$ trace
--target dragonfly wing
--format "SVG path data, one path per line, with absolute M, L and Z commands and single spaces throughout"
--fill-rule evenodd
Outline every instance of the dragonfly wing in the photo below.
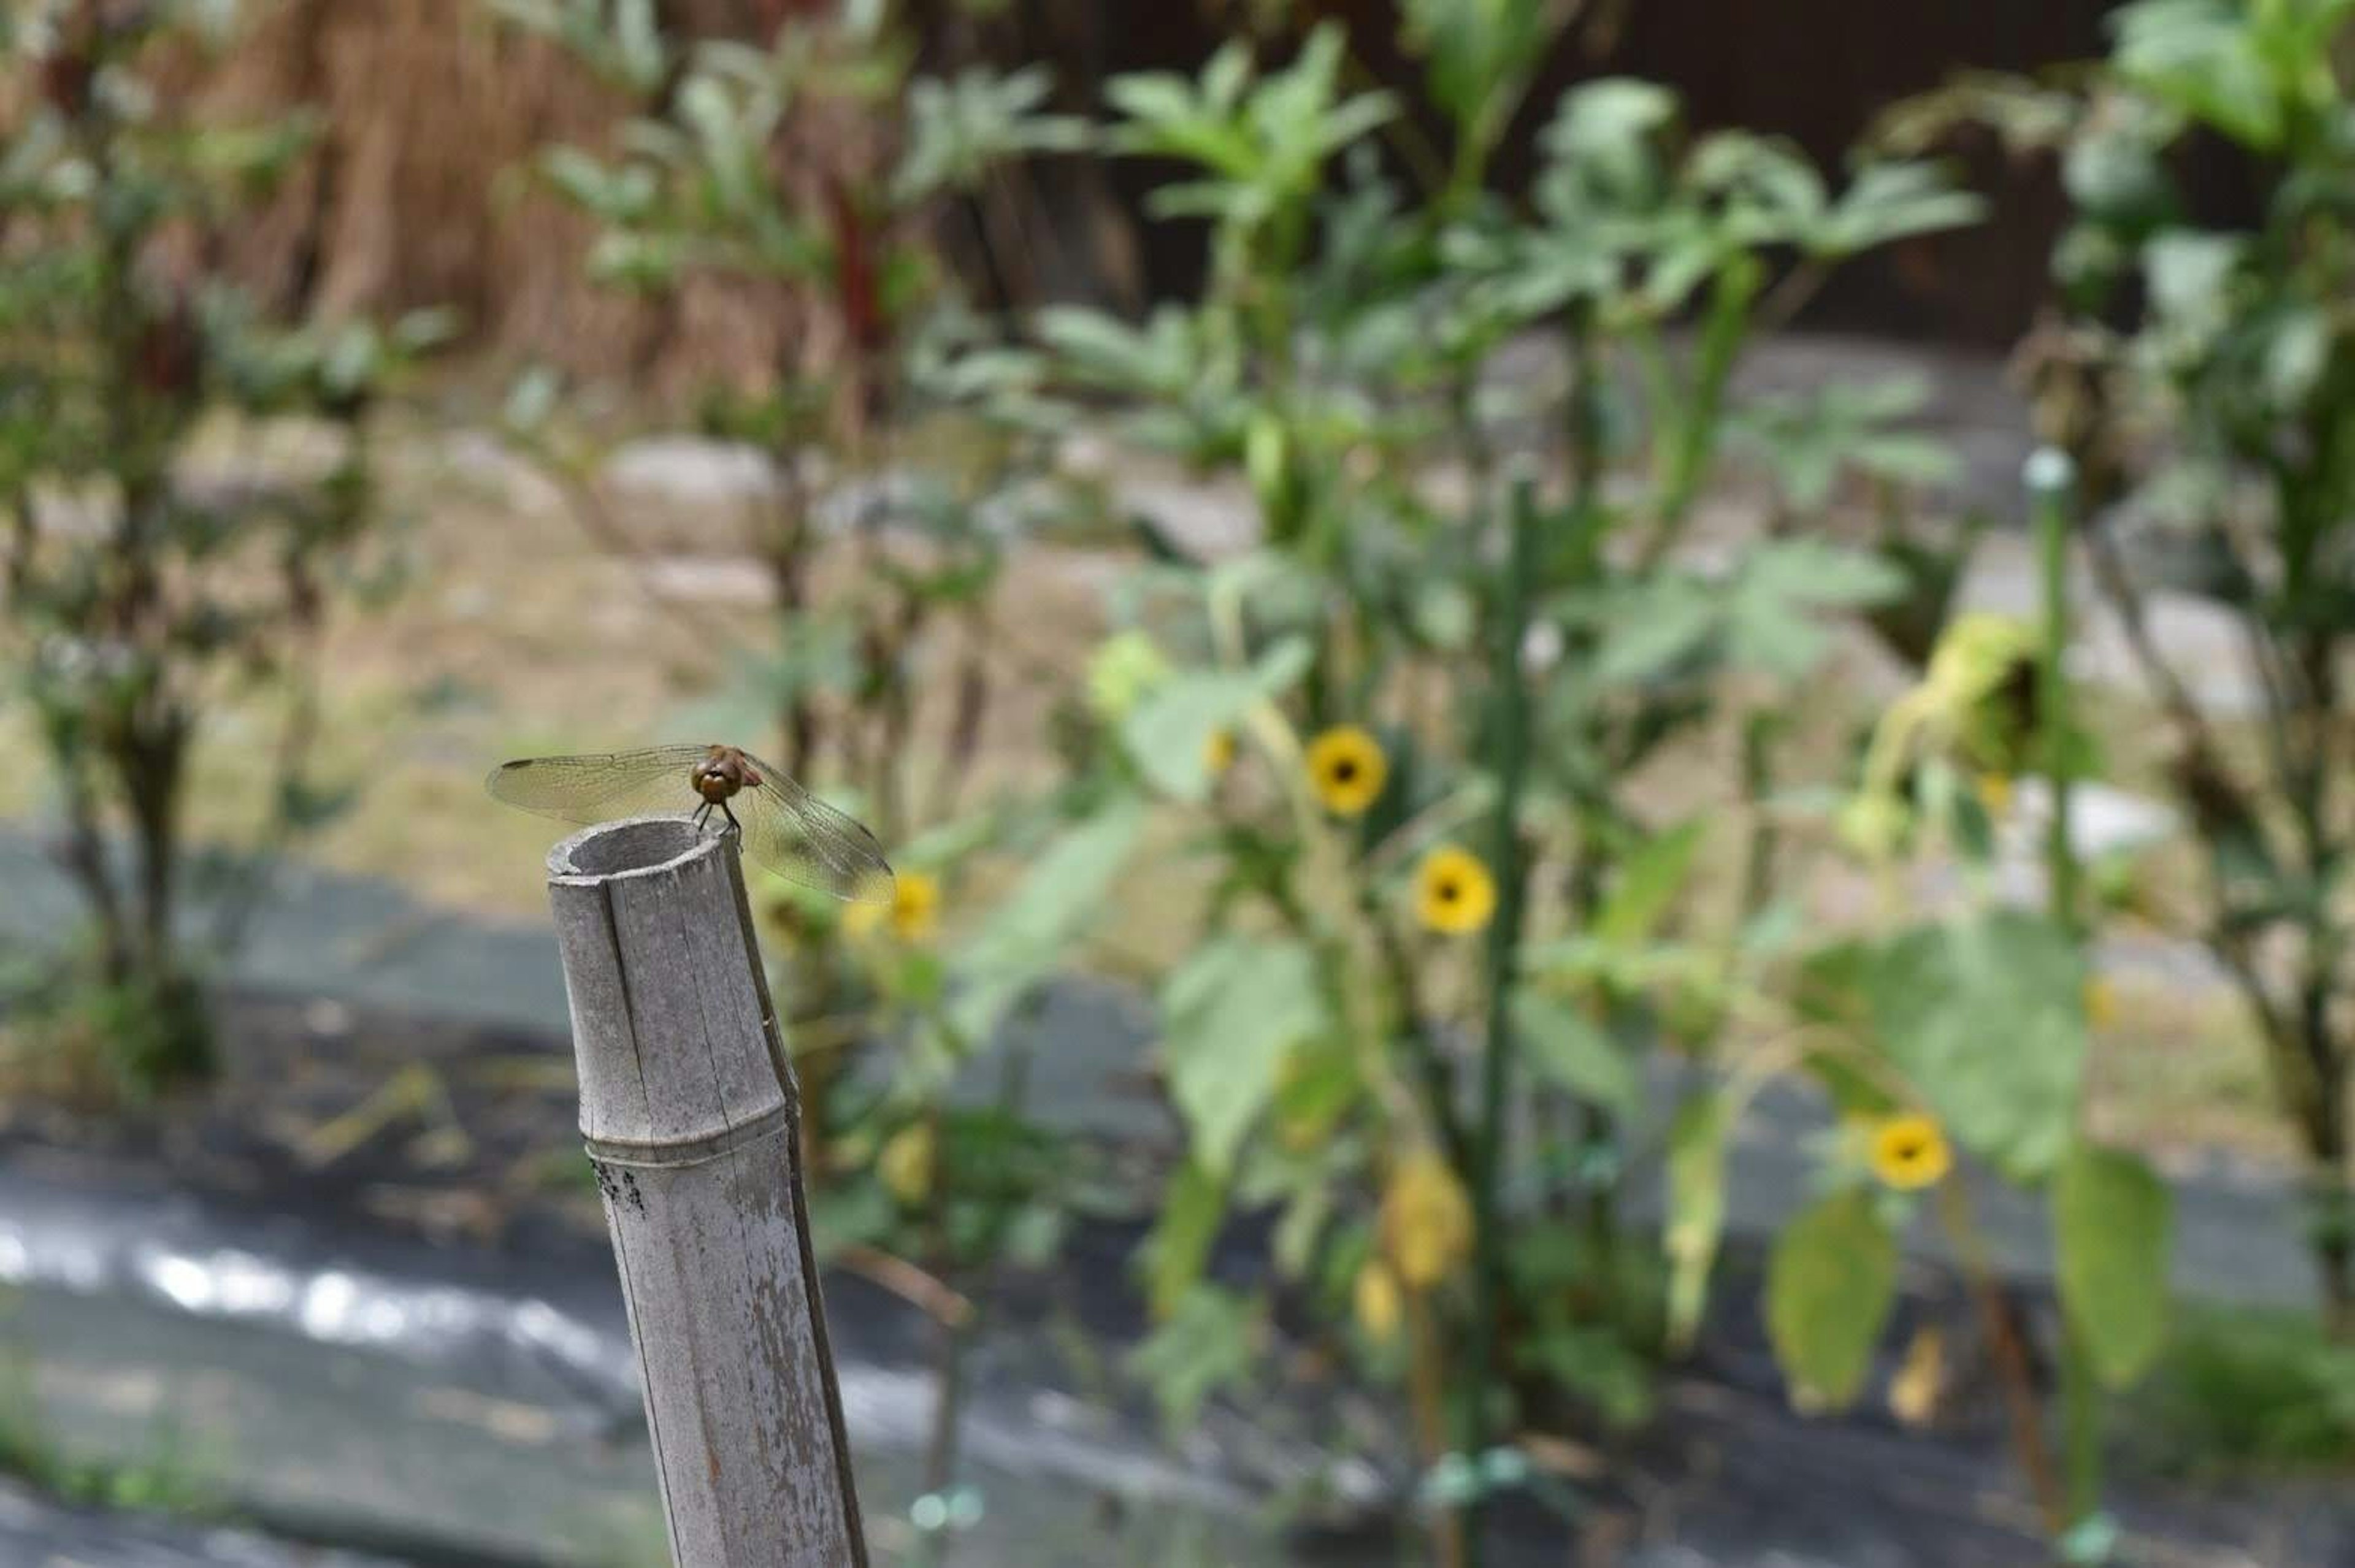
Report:
M 773 765 L 748 755 L 747 761 L 762 775 L 761 784 L 746 789 L 730 803 L 743 830 L 743 849 L 761 864 L 786 879 L 854 903 L 884 902 L 894 897 L 894 877 L 879 844 L 862 824 L 820 801 Z
M 622 752 L 517 760 L 502 764 L 485 781 L 489 793 L 502 802 L 545 816 L 585 826 L 637 815 L 687 812 L 699 804 L 690 781 L 691 769 L 708 755 L 707 746 L 679 745 Z

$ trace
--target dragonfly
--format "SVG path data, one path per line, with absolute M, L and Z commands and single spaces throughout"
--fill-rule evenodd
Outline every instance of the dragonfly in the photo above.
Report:
M 895 894 L 894 876 L 876 838 L 863 825 L 820 801 L 779 769 L 737 746 L 715 743 L 657 747 L 621 752 L 523 759 L 504 763 L 488 775 L 485 787 L 496 799 L 532 813 L 581 826 L 681 808 L 689 795 L 698 801 L 690 817 L 699 830 L 720 817 L 745 854 L 790 880 L 853 903 L 888 903 Z

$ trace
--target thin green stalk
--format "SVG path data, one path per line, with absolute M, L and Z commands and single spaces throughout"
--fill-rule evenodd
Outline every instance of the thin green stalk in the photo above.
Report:
M 925 1464 L 926 1492 L 946 1503 L 956 1483 L 968 1375 L 967 1352 L 983 1329 L 988 1303 L 994 1292 L 1005 1233 L 1016 1205 L 1009 1199 L 993 1217 L 990 1234 L 970 1296 L 971 1311 L 957 1320 L 941 1320 L 936 1398 Z M 1027 1094 L 1028 1054 L 1026 1049 L 1010 1049 L 1002 1065 L 996 1102 L 998 1111 L 1010 1118 L 1019 1114 Z M 950 1521 L 923 1537 L 917 1555 L 926 1568 L 945 1568 L 953 1544 Z M 938 1227 L 937 1208 L 934 1248 L 940 1253 L 943 1277 L 951 1265 L 946 1238 Z
M 2042 633 L 2037 673 L 2038 730 L 2051 805 L 2044 851 L 2051 915 L 2081 948 L 2085 939 L 2079 894 L 2083 876 L 2071 830 L 2074 731 L 2065 665 L 2071 633 L 2067 575 L 2071 476 L 2067 461 L 2049 448 L 2031 458 L 2028 479 L 2035 495 L 2035 519 L 2042 604 Z M 2103 1487 L 2099 1389 L 2083 1336 L 2063 1312 L 2061 1359 L 2065 1526 L 2073 1530 L 2098 1512 Z
M 2078 891 L 2082 877 L 2072 837 L 2072 773 L 2073 739 L 2065 663 L 2071 634 L 2067 579 L 2068 504 L 2065 459 L 2051 474 L 2037 473 L 2037 540 L 2040 558 L 2043 625 L 2037 676 L 2038 725 L 2051 804 L 2045 847 L 2051 914 L 2072 935 L 2082 935 Z
M 1744 254 L 1730 261 L 1719 274 L 1700 335 L 1691 380 L 1678 394 L 1681 406 L 1676 428 L 1655 474 L 1660 495 L 1654 534 L 1645 549 L 1644 563 L 1647 568 L 1665 559 L 1680 536 L 1707 475 L 1723 426 L 1725 389 L 1752 326 L 1752 309 L 1763 279 L 1763 264 Z
M 2103 1491 L 2100 1391 L 2082 1336 L 2074 1326 L 2064 1321 L 2060 1372 L 2063 1425 L 2063 1460 L 2066 1510 L 2071 1530 L 2098 1513 Z
M 1462 1452 L 1476 1460 L 1490 1445 L 1491 1390 L 1498 1373 L 1497 1316 L 1503 1297 L 1503 1225 L 1499 1192 L 1515 1044 L 1510 1013 L 1528 875 L 1517 822 L 1528 771 L 1529 698 L 1520 665 L 1529 618 L 1529 591 L 1538 568 L 1540 521 L 1532 481 L 1524 475 L 1515 480 L 1508 501 L 1510 546 L 1502 578 L 1495 658 L 1495 763 L 1499 784 L 1493 856 L 1500 897 L 1487 947 L 1488 1007 L 1481 1082 L 1480 1115 L 1471 1178 L 1476 1253 L 1470 1350 L 1460 1414 Z M 1484 1554 L 1480 1520 L 1483 1499 L 1476 1491 L 1462 1511 L 1466 1568 L 1478 1568 Z

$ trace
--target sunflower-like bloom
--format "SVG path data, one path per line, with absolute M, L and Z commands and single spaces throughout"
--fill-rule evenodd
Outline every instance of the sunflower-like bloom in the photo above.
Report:
M 911 944 L 927 939 L 937 927 L 942 891 L 937 878 L 922 870 L 901 870 L 896 874 L 893 895 L 890 900 L 850 904 L 844 912 L 845 926 L 854 936 L 870 936 L 887 926 L 895 937 Z
M 1451 846 L 1436 848 L 1423 859 L 1416 873 L 1414 899 L 1417 918 L 1428 929 L 1445 934 L 1467 934 L 1484 929 L 1494 913 L 1497 897 L 1495 882 L 1485 864 L 1470 852 Z
M 1869 1151 L 1870 1165 L 1875 1178 L 1897 1190 L 1913 1191 L 1934 1186 L 1946 1176 L 1953 1164 L 1952 1149 L 1938 1122 L 1926 1115 L 1909 1112 L 1883 1119 L 1872 1129 Z
M 1327 810 L 1342 816 L 1359 816 L 1380 798 L 1387 780 L 1388 760 L 1371 733 L 1356 725 L 1343 725 L 1326 730 L 1315 738 L 1307 750 L 1307 763 L 1316 793 Z

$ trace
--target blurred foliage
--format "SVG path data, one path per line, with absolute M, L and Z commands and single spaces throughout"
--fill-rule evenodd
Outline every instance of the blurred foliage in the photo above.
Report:
M 2355 549 L 2355 327 L 2345 306 L 2355 285 L 2355 105 L 2347 81 L 2355 9 L 2344 0 L 2140 0 L 2113 16 L 2114 48 L 2103 69 L 2054 85 L 1977 78 L 1911 108 L 1888 127 L 1891 138 L 1919 146 L 1958 121 L 1994 123 L 2014 146 L 2055 154 L 2074 215 L 2053 253 L 2054 310 L 2020 350 L 2042 434 L 2073 460 L 2092 523 L 2081 541 L 2161 714 L 2170 782 L 2204 850 L 2202 938 L 2235 981 L 2264 1039 L 2277 1100 L 2311 1160 L 2315 1243 L 2329 1317 L 2355 1332 L 2355 1206 L 2349 1202 L 2350 1051 L 2338 1016 L 2349 1003 L 2350 912 L 2344 879 L 2355 832 L 2347 728 L 2339 719 L 2355 603 L 2347 591 Z M 2259 707 L 2248 721 L 2206 709 L 2192 695 L 2194 677 L 2155 632 L 2153 597 L 2159 590 L 2190 591 L 2237 618 L 2249 647 Z M 2196 144 L 2229 146 L 2255 175 L 2259 204 L 2244 228 L 2212 228 L 2181 179 L 2183 155 Z
M 2331 1339 L 2310 1316 L 2211 1308 L 2187 1312 L 2150 1381 L 2147 1395 L 2130 1407 L 2132 1424 L 2120 1437 L 2126 1451 L 2142 1463 L 2168 1472 L 2208 1478 L 2306 1472 L 2339 1473 L 2355 1462 L 2355 1350 Z
M 158 1420 L 149 1434 L 144 1455 L 128 1462 L 89 1459 L 69 1451 L 53 1434 L 34 1379 L 31 1360 L 21 1349 L 0 1343 L 0 1474 L 19 1477 L 54 1496 L 83 1507 L 160 1510 L 192 1518 L 222 1518 L 229 1512 L 225 1499 L 207 1477 L 186 1433 L 172 1419 Z M 15 1306 L 9 1296 L 0 1291 L 0 1325 Z
M 1092 667 L 1069 798 L 1091 815 L 1131 800 L 1178 816 L 1213 887 L 1201 925 L 1159 985 L 1162 1078 L 1189 1146 L 1140 1263 L 1164 1325 L 1135 1359 L 1176 1417 L 1266 1375 L 1263 1325 L 1284 1306 L 1372 1377 L 1401 1382 L 1424 1464 L 1484 1453 L 1522 1418 L 1641 1420 L 1670 1319 L 1699 1300 L 1618 1218 L 1620 1187 L 1646 1141 L 1646 1060 L 1662 1049 L 1708 1056 L 1788 948 L 1791 924 L 1761 882 L 1710 900 L 1698 880 L 1708 813 L 1753 846 L 1767 840 L 1771 767 L 1685 820 L 1660 821 L 1638 779 L 1646 765 L 1728 726 L 1761 736 L 1828 654 L 1827 615 L 1890 602 L 1907 580 L 1878 549 L 1771 532 L 1704 566 L 1685 548 L 1697 501 L 1749 430 L 1810 453 L 1777 475 L 1792 508 L 1818 508 L 1838 487 L 1887 484 L 1902 497 L 1945 475 L 1941 455 L 1907 428 L 1908 394 L 1746 404 L 1731 390 L 1740 355 L 1849 253 L 1972 219 L 1978 208 L 1925 165 L 1866 162 L 1838 187 L 1785 144 L 1735 133 L 1690 135 L 1664 89 L 1614 79 L 1572 89 L 1549 121 L 1529 202 L 1487 194 L 1481 175 L 1555 15 L 1550 7 L 1418 7 L 1407 27 L 1459 144 L 1420 187 L 1386 154 L 1403 109 L 1390 94 L 1347 90 L 1348 37 L 1324 25 L 1279 64 L 1233 42 L 1192 78 L 1154 72 L 1113 82 L 1110 145 L 1167 167 L 1151 209 L 1209 225 L 1211 265 L 1199 295 L 1135 323 L 1071 307 L 1038 318 L 1056 388 L 1091 400 L 1124 439 L 1247 484 L 1263 528 L 1256 549 L 1211 563 L 1148 517 L 1134 523 L 1151 560 L 1113 599 L 1120 625 Z M 1230 1215 L 1266 1216 L 1266 1263 L 1247 1290 L 1207 1266 Z M 1691 1221 L 1718 1183 L 1712 1147 L 1689 1135 L 1679 1254 L 1703 1268 L 1710 1242 Z M 1502 373 L 1504 349 L 1537 338 L 1555 350 L 1550 371 Z
M 182 916 L 191 885 L 213 872 L 222 946 L 254 898 L 270 853 L 333 815 L 341 798 L 311 773 L 313 649 L 331 605 L 365 586 L 359 571 L 377 517 L 367 419 L 386 381 L 445 330 L 440 317 L 420 315 L 388 329 L 362 320 L 290 327 L 267 321 L 220 271 L 224 241 L 309 143 L 306 119 L 240 127 L 183 123 L 155 80 L 176 52 L 234 47 L 234 6 L 49 0 L 16 11 L 0 73 L 0 555 L 7 576 L 6 694 L 33 715 L 65 817 L 59 855 L 83 891 L 95 930 L 86 963 L 36 1001 L 37 1014 L 88 1020 L 60 1036 L 103 1040 L 120 1090 L 138 1094 L 209 1068 L 201 944 L 191 946 Z M 230 689 L 259 686 L 284 693 L 284 730 L 256 763 L 273 776 L 269 818 L 242 862 L 201 861 L 184 841 L 189 755 L 208 713 Z M 204 453 L 223 416 L 249 432 L 264 422 L 305 432 L 302 458 L 223 474 Z
M 2207 935 L 2262 1024 L 2318 1177 L 2318 1250 L 2341 1317 L 2355 1312 L 2355 1225 L 2346 1198 L 2347 727 L 2336 721 L 2355 521 L 2354 121 L 2340 78 L 2355 0 L 2146 0 L 2118 11 L 2102 65 L 2015 83 L 1987 74 L 1902 108 L 1836 177 L 1785 142 L 1689 126 L 1674 92 L 1636 80 L 1526 101 L 1575 8 L 1544 0 L 1409 1 L 1396 50 L 1423 72 L 1372 91 L 1357 39 L 1271 5 L 1196 72 L 1138 72 L 1108 84 L 1102 123 L 1058 113 L 1037 68 L 1001 71 L 919 49 L 916 16 L 880 0 L 795 8 L 769 37 L 687 42 L 649 0 L 486 0 L 509 23 L 557 40 L 631 106 L 594 145 L 550 146 L 534 172 L 591 222 L 601 279 L 678 304 L 695 290 L 789 301 L 805 328 L 747 373 L 712 377 L 674 421 L 751 454 L 760 475 L 751 542 L 773 587 L 771 631 L 711 709 L 849 798 L 893 847 L 895 902 L 851 909 L 778 890 L 763 916 L 805 1093 L 813 1203 L 834 1258 L 900 1291 L 940 1331 L 941 1393 L 927 1496 L 949 1495 L 965 1352 L 1005 1269 L 1048 1263 L 1085 1215 L 1118 1206 L 1103 1152 L 1040 1124 L 1030 1024 L 1173 836 L 1199 901 L 1172 898 L 1173 951 L 1140 960 L 1157 1026 L 1156 1085 L 1178 1137 L 1134 1264 L 1155 1328 L 1129 1362 L 1176 1425 L 1303 1364 L 1351 1371 L 1396 1395 L 1440 1562 L 1477 1562 L 1465 1514 L 1525 1478 L 1511 1435 L 1533 1427 L 1636 1425 L 1710 1314 L 1732 1148 L 1769 1083 L 1801 1079 L 1838 1120 L 1810 1148 L 1812 1185 L 1771 1243 L 1764 1316 L 1796 1402 L 1837 1410 L 1870 1385 L 1901 1290 L 1899 1240 L 1919 1217 L 1939 1228 L 1985 1320 L 2021 1463 L 2057 1543 L 2098 1539 L 2099 1399 L 2146 1381 L 2169 1420 L 2256 1455 L 2337 1456 L 2346 1380 L 2328 1349 L 2245 1327 L 2177 1323 L 2166 1184 L 2087 1132 L 2091 952 L 2111 909 L 2069 833 L 2071 791 L 2108 766 L 2078 720 L 2067 569 L 2082 549 L 2146 665 L 2175 747 L 2172 778 L 2206 848 Z M 283 832 L 321 819 L 301 654 L 374 518 L 366 417 L 389 375 L 434 336 L 432 321 L 285 330 L 219 282 L 217 240 L 305 144 L 302 125 L 201 130 L 165 123 L 141 72 L 212 7 L 11 12 L 8 64 L 25 81 L 0 163 L 0 511 L 10 574 L 11 674 L 40 719 L 68 807 L 67 855 L 91 896 L 105 983 L 56 1010 L 67 1028 L 111 1044 L 130 1082 L 204 1061 L 176 940 L 178 802 L 189 735 L 229 678 L 283 683 L 296 696 L 280 765 Z M 1977 220 L 1982 205 L 1922 154 L 1963 119 L 2058 155 L 2073 221 L 2055 251 L 2057 305 L 2025 356 L 2051 450 L 2032 480 L 2042 585 L 2037 620 L 1952 613 L 1977 521 L 1923 527 L 1959 465 L 1923 428 L 1928 390 L 1905 379 L 1751 395 L 1736 373 L 1849 257 Z M 1124 527 L 1135 548 L 1085 667 L 1056 672 L 1049 777 L 1018 792 L 976 777 L 1000 684 L 1012 553 L 1072 505 L 1063 438 L 1082 424 L 1248 496 L 1256 533 L 1219 554 L 1141 507 Z M 1086 152 L 1147 160 L 1151 212 L 1207 233 L 1209 266 L 1192 294 L 1141 318 L 1058 307 L 1024 322 L 981 315 L 947 264 L 944 233 L 963 226 L 987 264 L 983 196 L 1024 159 Z M 2126 569 L 2118 511 L 2188 541 L 2176 560 L 2245 623 L 2264 706 L 2244 730 L 2211 716 L 2150 630 L 2151 582 Z M 1976 1183 L 2018 1187 L 2050 1213 L 2063 1465 L 2019 1314 L 1974 1214 Z M 186 482 L 207 413 L 303 416 L 328 455 L 285 485 L 225 493 Z M 593 477 L 604 454 L 567 422 L 566 388 L 534 372 L 506 411 L 601 538 L 634 549 Z M 1848 754 L 1821 732 L 1826 675 L 1844 625 L 1868 625 L 1915 672 Z M 2196 222 L 2176 166 L 2190 137 L 2222 138 L 2264 176 L 2250 229 Z M 1872 891 L 1871 918 L 1834 931 L 1810 920 L 1783 871 L 1789 839 L 1809 834 Z M 1739 475 L 1765 497 L 1753 528 L 1711 528 L 1703 500 Z M 1535 174 L 1525 193 L 1492 188 L 1512 128 L 1534 121 Z M 1657 1231 L 1624 1212 L 1632 1183 L 1665 1175 Z M 119 801 L 135 852 L 124 876 L 105 828 Z M 2012 883 L 2040 858 L 2047 896 L 2030 909 Z M 1926 912 L 1910 891 L 1936 873 L 1954 893 Z
M 1003 668 L 997 590 L 1010 550 L 1062 504 L 1049 475 L 1055 412 L 1043 400 L 1044 363 L 955 289 L 943 250 L 943 226 L 963 217 L 990 250 L 980 201 L 1005 165 L 1081 146 L 1085 128 L 1044 108 L 1052 84 L 1043 69 L 917 70 L 916 17 L 887 3 L 796 7 L 765 41 L 677 41 L 638 0 L 492 0 L 508 21 L 557 38 L 637 107 L 605 155 L 566 144 L 543 150 L 538 172 L 598 226 L 587 264 L 606 283 L 673 300 L 710 286 L 783 297 L 800 326 L 753 375 L 715 375 L 693 391 L 698 431 L 753 455 L 763 477 L 750 540 L 773 584 L 773 636 L 730 659 L 737 683 L 709 706 L 733 734 L 774 727 L 782 766 L 847 794 L 891 850 L 900 879 L 894 904 L 869 911 L 773 888 L 766 909 L 804 1108 L 805 1163 L 827 1248 L 932 1314 L 942 1338 L 942 1385 L 925 1491 L 944 1498 L 954 1486 L 964 1354 L 1000 1266 L 1043 1265 L 1090 1193 L 1074 1147 L 1026 1115 L 1027 1056 L 1006 1034 L 1107 890 L 1135 831 L 1134 816 L 1112 815 L 1057 837 L 1050 814 L 978 797 L 974 773 Z M 510 438 L 549 467 L 603 539 L 630 548 L 591 481 L 603 453 L 569 441 L 552 378 L 526 377 L 507 410 Z M 1029 840 L 1033 870 L 969 943 L 944 939 L 966 923 L 974 859 Z

